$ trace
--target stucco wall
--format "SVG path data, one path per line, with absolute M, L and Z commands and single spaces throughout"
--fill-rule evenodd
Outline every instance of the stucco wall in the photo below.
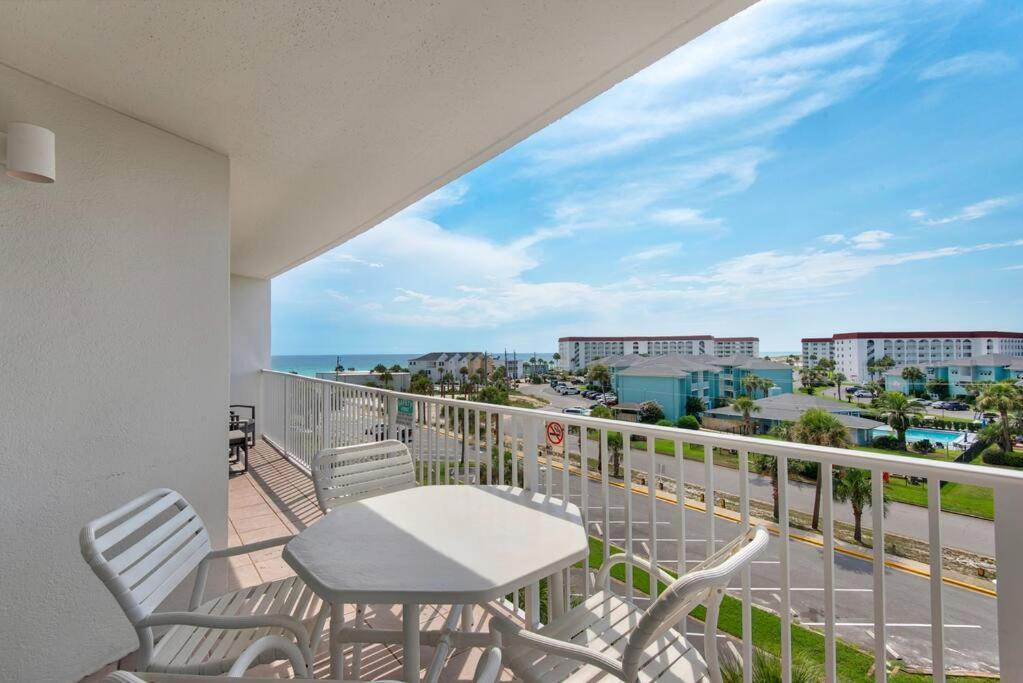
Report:
M 230 280 L 231 340 L 231 365 L 230 404 L 256 405 L 257 429 L 261 432 L 263 428 L 263 408 L 261 404 L 260 371 L 265 368 L 270 368 L 271 359 L 270 330 L 270 280 L 242 276 L 232 274 Z
M 0 549 L 0 681 L 71 681 L 136 648 L 134 634 L 114 600 L 81 559 L 77 534 L 84 522 L 153 487 L 177 488 L 198 507 L 218 546 L 226 541 L 225 409 L 228 401 L 229 179 L 227 158 L 0 65 L 0 127 L 11 121 L 29 121 L 56 131 L 57 183 L 46 187 L 0 176 L 0 459 Z

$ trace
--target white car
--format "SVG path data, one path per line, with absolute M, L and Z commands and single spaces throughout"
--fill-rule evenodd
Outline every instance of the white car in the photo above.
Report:
M 560 392 L 563 395 L 575 395 L 580 394 L 580 389 L 573 387 L 566 387 Z
M 567 414 L 589 416 L 591 413 L 591 411 L 587 409 L 579 407 L 571 407 L 567 408 L 563 408 L 562 411 L 563 414 Z

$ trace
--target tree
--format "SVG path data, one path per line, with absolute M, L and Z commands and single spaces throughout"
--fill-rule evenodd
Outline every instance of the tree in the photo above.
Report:
M 378 374 L 382 374 L 383 372 L 387 371 L 387 368 L 383 363 L 379 363 L 370 371 Z
M 685 410 L 686 415 L 694 416 L 698 421 L 700 418 L 700 413 L 706 411 L 707 407 L 705 402 L 701 397 L 693 396 L 686 397 Z
M 444 396 L 445 388 L 450 389 L 454 387 L 456 381 L 454 375 L 450 371 L 446 371 L 441 378 L 441 388 L 442 396 Z
M 947 399 L 949 396 L 948 382 L 934 378 L 928 381 L 925 387 L 927 393 L 935 396 L 940 399 Z
M 433 382 L 425 371 L 420 371 L 411 377 L 409 389 L 411 393 L 426 395 L 432 395 L 434 388 Z
M 799 419 L 792 428 L 792 435 L 795 440 L 801 443 L 832 447 L 845 448 L 851 446 L 851 439 L 845 426 L 840 422 L 836 416 L 820 408 L 812 408 L 803 412 Z M 812 523 L 812 528 L 817 529 L 819 524 L 820 500 L 822 481 L 822 468 L 818 466 L 813 516 Z
M 816 366 L 822 373 L 829 374 L 835 370 L 836 366 L 835 361 L 829 358 L 825 358 L 820 360 L 816 365 Z
M 560 361 L 561 357 L 560 353 L 555 352 L 552 357 L 555 362 L 555 364 L 559 364 L 558 361 Z
M 509 396 L 507 390 L 500 385 L 487 385 L 481 389 L 476 397 L 479 402 L 497 405 L 509 405 Z
M 461 388 L 464 394 L 465 390 L 466 392 L 465 386 L 466 388 L 467 381 L 469 374 L 469 370 L 466 366 L 462 366 L 458 371 L 461 378 Z
M 773 514 L 776 522 L 779 518 L 779 484 L 778 461 L 777 457 L 769 455 L 750 453 L 750 465 L 754 471 L 771 477 L 773 501 Z M 770 434 L 784 440 L 792 441 L 792 432 L 795 423 L 788 421 L 783 421 L 772 427 Z M 788 461 L 789 469 L 792 469 L 794 461 Z
M 844 373 L 838 372 L 833 373 L 832 378 L 836 385 L 836 397 L 840 399 L 841 397 L 841 388 L 843 383 L 847 381 L 847 377 Z
M 603 393 L 607 393 L 611 380 L 610 371 L 608 365 L 597 363 L 589 366 L 587 373 L 587 383 L 598 385 Z
M 612 476 L 621 478 L 621 458 L 624 442 L 621 432 L 607 432 L 607 441 L 611 465 Z
M 752 434 L 752 413 L 760 412 L 760 408 L 753 399 L 747 396 L 740 396 L 732 401 L 731 406 L 742 415 L 745 433 Z
M 800 380 L 806 393 L 813 395 L 814 393 L 814 389 L 820 380 L 821 378 L 821 372 L 815 367 L 804 367 L 800 369 Z
M 648 424 L 654 424 L 659 420 L 664 418 L 663 408 L 658 402 L 650 400 L 640 404 L 638 414 L 639 421 Z
M 591 410 L 591 417 L 603 419 L 613 419 L 613 413 L 606 405 L 598 405 Z M 602 463 L 603 457 L 602 448 L 602 444 L 599 438 L 599 432 L 598 435 L 598 452 L 597 467 L 598 471 L 602 471 Z
M 492 371 L 491 376 L 491 381 L 495 383 L 499 383 L 504 384 L 507 378 L 507 369 L 503 366 L 499 366 Z
M 754 397 L 754 393 L 759 387 L 760 378 L 752 373 L 742 376 L 741 384 L 747 396 Z
M 380 378 L 382 383 L 385 388 L 390 388 L 390 384 L 393 379 L 393 375 L 390 370 L 385 367 L 384 370 L 379 373 Z
M 873 504 L 872 499 L 871 473 L 867 470 L 852 468 L 840 468 L 834 481 L 833 498 L 838 502 L 849 502 L 852 508 L 854 519 L 854 538 L 856 542 L 862 543 L 862 516 L 865 507 Z M 882 543 L 883 539 L 875 538 L 873 543 Z M 886 501 L 882 501 L 882 505 L 886 505 Z
M 875 363 L 875 371 L 882 376 L 882 385 L 884 382 L 884 376 L 888 370 L 895 366 L 895 362 L 890 355 L 885 355 Z
M 984 388 L 976 403 L 978 410 L 983 411 L 997 412 L 999 416 L 1000 432 L 1000 443 L 1002 450 L 1006 453 L 1011 453 L 1013 449 L 1013 432 L 1010 413 L 1023 411 L 1023 395 L 1017 387 L 1010 380 L 991 384 Z
M 396 373 L 403 372 L 405 371 L 403 367 L 399 364 L 393 364 L 389 369 L 392 373 Z
M 913 393 L 919 390 L 919 385 L 922 385 L 926 378 L 925 374 L 920 368 L 913 366 L 908 366 L 903 369 L 901 373 L 901 378 L 907 382 L 908 393 Z
M 692 415 L 681 415 L 676 421 L 674 426 L 682 429 L 695 430 L 693 431 L 699 430 L 700 424 L 696 418 Z
M 767 398 L 769 394 L 771 388 L 775 386 L 775 382 L 771 379 L 764 377 L 760 377 L 757 386 L 763 393 L 763 397 Z
M 880 410 L 882 418 L 896 433 L 900 450 L 906 450 L 906 432 L 911 426 L 912 417 L 922 412 L 920 406 L 912 402 L 904 393 L 892 391 L 885 391 L 877 398 L 876 405 Z

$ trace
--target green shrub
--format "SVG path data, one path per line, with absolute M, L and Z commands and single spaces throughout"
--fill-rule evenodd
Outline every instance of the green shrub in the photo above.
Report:
M 897 437 L 893 435 L 881 435 L 874 438 L 871 443 L 873 447 L 890 450 L 897 450 L 899 447 L 899 443 Z
M 675 424 L 679 429 L 699 430 L 700 424 L 698 420 L 692 415 L 684 415 L 679 417 Z
M 656 422 L 656 426 L 671 427 L 675 426 L 670 420 L 662 418 Z
M 1023 468 L 1023 454 L 1013 453 L 1015 452 L 1006 453 L 996 444 L 992 444 L 984 449 L 981 454 L 982 461 L 986 464 L 990 465 Z
M 916 453 L 927 454 L 934 452 L 935 448 L 934 444 L 929 439 L 922 439 L 911 444 L 911 447 Z

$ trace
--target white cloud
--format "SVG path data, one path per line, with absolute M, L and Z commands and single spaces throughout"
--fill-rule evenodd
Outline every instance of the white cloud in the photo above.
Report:
M 360 258 L 350 254 L 335 250 L 325 255 L 324 259 L 329 262 L 357 264 L 372 268 L 379 268 L 383 266 L 380 263 Z
M 690 208 L 680 207 L 674 208 L 662 209 L 654 212 L 652 217 L 655 221 L 676 227 L 691 228 L 693 227 L 698 228 L 715 227 L 721 224 L 721 219 L 715 218 L 709 218 L 705 216 L 703 211 Z
M 882 248 L 887 241 L 894 237 L 892 233 L 881 230 L 872 230 L 862 232 L 850 238 L 850 242 L 854 245 L 855 248 L 867 250 L 874 250 Z
M 830 244 L 838 244 L 843 243 L 847 241 L 847 237 L 843 234 L 837 233 L 833 233 L 831 234 L 826 234 L 819 237 L 820 240 Z
M 675 242 L 656 246 L 624 256 L 621 260 L 624 262 L 648 261 L 679 254 L 682 246 L 680 242 Z
M 1015 68 L 1017 64 L 1016 59 L 1009 55 L 1002 52 L 992 51 L 974 51 L 936 62 L 922 71 L 919 76 L 920 80 L 932 80 L 960 76 L 988 76 L 1000 74 Z
M 997 210 L 1013 203 L 1015 197 L 997 197 L 984 200 L 964 207 L 959 211 L 950 215 L 938 218 L 929 218 L 927 212 L 922 209 L 915 209 L 909 212 L 909 216 L 926 225 L 933 226 L 948 224 L 963 221 L 973 221 L 983 218 Z
M 1008 270 L 1012 271 L 1017 270 L 1023 270 L 1023 264 L 1019 264 L 1021 265 L 1006 266 L 1008 267 L 1003 268 L 1003 270 Z

